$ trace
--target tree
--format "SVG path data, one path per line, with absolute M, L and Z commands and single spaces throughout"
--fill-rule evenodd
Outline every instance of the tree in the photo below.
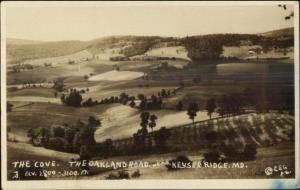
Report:
M 40 127 L 40 133 L 39 133 L 41 137 L 41 143 L 43 146 L 47 144 L 49 142 L 50 134 L 50 130 L 46 128 L 42 127 L 41 129 Z
M 211 120 L 211 116 L 214 111 L 216 107 L 215 100 L 212 98 L 208 100 L 207 99 L 206 106 L 207 113 Z
M 55 90 L 60 92 L 63 91 L 65 85 L 64 84 L 63 79 L 56 79 L 58 80 L 54 81 L 54 83 L 53 87 Z
M 140 101 L 141 99 L 141 101 L 145 99 L 146 99 L 144 95 L 142 94 L 138 94 L 138 96 L 137 96 Z
M 136 105 L 134 100 L 132 100 L 129 105 L 130 105 L 130 107 L 134 108 L 135 106 Z
M 146 137 L 148 132 L 147 127 L 149 123 L 150 112 L 143 112 L 140 114 L 141 124 L 140 122 L 141 129 L 140 129 L 133 135 L 134 139 L 134 144 L 135 144 L 138 151 L 142 151 L 145 150 Z
M 140 126 L 142 127 L 142 131 L 144 132 L 147 131 L 147 127 L 149 122 L 150 113 L 148 112 L 142 112 L 140 116 L 141 120 Z
M 12 104 L 8 102 L 7 103 L 7 112 L 11 112 L 12 110 L 13 104 Z
M 86 145 L 89 150 L 92 150 L 96 142 L 94 135 L 97 128 L 100 127 L 101 127 L 101 122 L 93 117 L 92 115 L 88 120 L 89 121 L 88 124 L 84 123 L 83 122 L 79 120 L 76 127 L 77 127 L 78 132 L 75 135 L 73 142 L 73 148 L 75 152 L 79 152 L 81 146 Z
M 225 95 L 223 95 L 218 101 L 219 109 L 218 107 L 217 111 L 221 117 L 222 117 L 227 114 L 228 114 L 228 97 Z
M 156 127 L 156 120 L 158 119 L 156 115 L 154 115 L 154 114 L 150 116 L 150 121 L 149 126 L 151 129 L 153 133 L 153 128 Z
M 187 114 L 194 124 L 194 118 L 196 117 L 197 113 L 199 110 L 198 104 L 196 103 L 190 103 L 188 107 Z
M 80 153 L 79 151 L 80 159 L 81 160 L 90 160 L 91 159 L 91 155 L 90 151 L 89 151 L 87 146 L 86 145 L 82 145 L 80 148 Z
M 65 94 L 62 95 L 61 99 L 63 102 L 64 103 L 67 105 L 76 107 L 80 107 L 81 105 L 82 97 L 80 93 L 80 92 L 75 89 L 73 90 L 71 90 L 70 94 L 67 96 L 63 95 Z
M 59 126 L 54 126 L 56 127 L 52 127 L 52 131 L 53 137 L 64 137 L 65 136 L 65 132 L 64 128 Z
M 64 138 L 70 143 L 72 143 L 74 139 L 76 132 L 76 130 L 72 127 L 67 127 L 65 130 L 65 134 Z
M 66 98 L 65 94 L 62 94 L 61 97 L 61 102 L 64 104 L 66 104 L 65 99 Z
M 182 101 L 179 101 L 176 106 L 176 109 L 179 111 L 181 111 L 183 107 L 183 105 Z
M 30 140 L 31 144 L 33 144 L 34 140 L 37 136 L 37 135 L 34 129 L 30 128 L 27 132 L 27 137 L 31 139 Z
M 167 95 L 167 93 L 165 89 L 162 89 L 161 91 L 161 95 L 162 97 L 166 97 Z
M 94 116 L 90 116 L 88 119 L 89 123 L 90 126 L 96 128 L 101 126 L 101 124 L 100 120 L 96 119 Z
M 244 159 L 247 160 L 255 160 L 257 152 L 257 148 L 256 144 L 246 144 L 245 148 L 244 149 Z
M 169 130 L 165 127 L 162 127 L 155 133 L 154 138 L 156 144 L 160 150 L 164 150 L 166 146 L 167 139 L 169 138 L 171 134 Z
M 147 105 L 147 99 L 143 99 L 143 101 L 142 99 L 139 106 L 141 108 L 139 109 L 146 110 L 147 108 L 148 103 Z
M 203 36 L 199 38 L 188 38 L 184 40 L 184 42 L 185 46 L 188 51 L 188 57 L 192 59 L 197 61 L 200 60 L 205 60 L 218 59 L 221 54 L 223 50 L 221 41 L 214 36 L 206 35 L 208 36 Z

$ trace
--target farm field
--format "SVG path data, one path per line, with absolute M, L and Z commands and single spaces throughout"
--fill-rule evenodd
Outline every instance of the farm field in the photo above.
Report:
M 58 170 L 70 169 L 66 163 L 72 159 L 79 161 L 84 159 L 104 161 L 113 160 L 135 161 L 139 160 L 153 163 L 157 161 L 167 161 L 182 155 L 194 162 L 209 159 L 206 152 L 213 151 L 222 152 L 216 160 L 223 161 L 230 158 L 222 149 L 231 149 L 242 158 L 241 162 L 247 165 L 248 169 L 235 168 L 223 169 L 206 168 L 169 171 L 164 165 L 157 168 L 139 168 L 141 175 L 136 179 L 184 179 L 257 178 L 279 177 L 279 175 L 265 176 L 265 168 L 280 163 L 284 164 L 293 172 L 286 177 L 294 177 L 295 110 L 294 105 L 294 69 L 293 48 L 289 48 L 285 58 L 280 57 L 283 49 L 271 47 L 269 52 L 254 56 L 248 49 L 262 48 L 261 45 L 224 46 L 218 57 L 213 53 L 204 60 L 201 48 L 196 43 L 206 46 L 201 40 L 210 39 L 210 35 L 203 38 L 199 36 L 194 38 L 187 37 L 180 40 L 176 38 L 148 37 L 116 37 L 92 40 L 85 43 L 72 42 L 70 50 L 45 51 L 39 55 L 32 54 L 28 44 L 11 51 L 10 62 L 7 66 L 7 120 L 8 158 L 11 163 L 19 158 L 40 161 L 55 160 L 63 167 Z M 48 179 L 106 179 L 109 174 L 116 173 L 122 170 L 91 168 L 92 174 L 84 177 L 69 177 L 65 178 L 54 176 Z M 19 43 L 31 43 L 32 49 L 44 46 L 38 43 L 27 41 Z M 132 168 L 125 168 L 130 175 L 137 171 Z M 226 41 L 224 36 L 215 35 L 216 39 Z M 12 165 L 8 163 L 9 172 L 13 171 Z M 249 45 L 251 40 L 239 41 Z M 50 43 L 49 49 L 57 47 Z M 121 59 L 111 59 L 117 56 Z
M 233 179 L 240 178 L 238 179 L 269 178 L 280 178 L 280 173 L 276 173 L 268 177 L 265 173 L 265 168 L 280 163 L 290 168 L 294 168 L 294 160 L 293 156 L 295 152 L 293 143 L 289 142 L 288 143 L 284 143 L 265 148 L 258 148 L 257 159 L 254 161 L 243 162 L 250 169 L 240 168 L 229 168 L 225 169 L 215 168 L 194 168 L 182 169 L 174 171 L 168 171 L 166 167 L 162 164 L 160 167 L 148 168 L 139 168 L 140 173 L 140 177 L 134 179 L 142 180 L 145 179 Z M 179 155 L 186 155 L 190 160 L 194 162 L 200 162 L 203 158 L 204 151 L 184 151 L 180 152 L 163 154 L 155 155 L 150 155 L 146 158 L 143 156 L 131 156 L 111 158 L 110 157 L 109 161 L 116 161 L 120 160 L 129 161 L 138 161 L 147 162 L 150 164 L 154 164 L 158 161 L 161 162 L 165 162 L 174 158 Z M 72 179 L 91 179 L 95 180 L 100 179 L 106 179 L 107 176 L 112 173 L 116 173 L 122 169 L 117 170 L 109 171 L 87 177 L 78 177 Z M 127 168 L 125 169 L 131 176 L 137 169 L 132 168 Z M 289 178 L 293 178 L 295 174 L 292 169 L 292 173 L 285 177 Z M 105 159 L 100 161 L 107 161 Z
M 187 53 L 188 53 L 186 49 L 182 46 L 173 46 L 175 47 L 170 47 L 154 48 L 146 52 L 144 55 L 151 56 L 171 57 L 179 58 L 181 59 L 190 60 L 190 58 L 188 58 Z
M 144 74 L 140 72 L 124 71 L 110 71 L 99 75 L 95 75 L 89 78 L 90 81 L 102 81 L 100 80 L 109 81 L 113 81 L 128 80 L 132 80 L 138 78 L 139 78 L 144 75 Z

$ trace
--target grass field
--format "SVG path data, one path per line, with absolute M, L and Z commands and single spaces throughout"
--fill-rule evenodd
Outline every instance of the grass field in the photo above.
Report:
M 126 71 L 111 71 L 97 75 L 95 75 L 89 78 L 90 81 L 115 81 L 128 80 L 132 80 L 138 78 L 139 78 L 144 75 L 144 74 L 140 72 Z
M 77 159 L 79 155 L 73 154 L 60 152 L 43 148 L 41 147 L 33 147 L 32 145 L 24 143 L 16 143 L 8 142 L 7 147 L 7 158 L 8 160 L 7 165 L 8 175 L 8 179 L 12 179 L 13 172 L 17 171 L 17 169 L 13 167 L 13 162 L 20 161 L 30 161 L 32 165 L 34 161 L 35 162 L 44 162 L 55 161 L 56 163 L 59 167 L 52 168 L 50 167 L 43 167 L 43 170 L 56 170 L 56 172 L 63 172 L 63 170 L 78 170 L 78 168 L 71 168 L 68 163 L 72 159 Z M 56 176 L 52 176 L 50 177 L 54 177 Z
M 54 94 L 55 90 L 51 88 L 42 88 L 36 87 L 38 88 L 27 88 L 14 91 L 10 92 L 8 90 L 8 94 L 6 94 L 10 97 L 17 96 L 29 96 L 46 97 L 54 97 Z
M 183 59 L 190 60 L 190 59 L 187 55 L 188 52 L 187 51 L 184 46 L 175 46 L 173 47 L 169 47 L 155 48 L 148 51 L 143 55 L 147 55 L 150 56 L 165 57 L 173 57 Z
M 284 143 L 265 148 L 259 148 L 255 161 L 251 161 L 243 162 L 248 168 L 229 168 L 225 169 L 219 168 L 209 168 L 205 167 L 199 168 L 191 168 L 174 171 L 168 171 L 164 165 L 152 168 L 139 168 L 141 176 L 135 179 L 206 179 L 242 179 L 265 178 L 293 178 L 295 174 L 295 160 L 294 155 L 295 151 L 293 142 Z M 132 156 L 109 158 L 109 160 L 120 161 L 142 161 L 147 162 L 154 165 L 157 161 L 161 162 L 165 162 L 174 158 L 179 155 L 184 155 L 194 162 L 199 162 L 203 157 L 204 150 L 200 151 L 187 151 L 155 155 L 143 156 Z M 292 172 L 288 175 L 283 177 L 280 176 L 280 172 L 268 176 L 265 173 L 265 168 L 274 166 L 279 164 L 287 166 L 288 170 Z M 120 170 L 110 171 L 96 175 L 87 177 L 81 177 L 77 179 L 103 179 L 111 173 L 116 173 Z M 137 170 L 134 168 L 127 168 L 126 171 L 131 175 Z
M 183 68 L 189 64 L 185 52 L 177 49 L 183 47 L 168 47 L 149 50 L 146 54 L 150 56 L 167 56 L 176 57 L 181 59 L 167 61 L 169 66 L 177 67 L 176 72 L 167 69 L 158 74 L 163 77 L 173 73 L 174 78 L 156 78 L 143 79 L 142 75 L 154 72 L 163 61 L 110 61 L 103 55 L 114 54 L 118 51 L 104 53 L 100 58 L 85 60 L 86 56 L 91 59 L 91 53 L 85 51 L 64 56 L 39 59 L 29 62 L 37 66 L 30 70 L 8 74 L 7 84 L 17 86 L 26 83 L 34 84 L 43 82 L 49 84 L 59 77 L 63 78 L 66 89 L 75 88 L 79 90 L 89 88 L 82 96 L 84 100 L 91 98 L 99 101 L 104 98 L 108 98 L 112 96 L 118 96 L 123 92 L 135 97 L 139 94 L 144 94 L 149 98 L 152 94 L 156 95 L 163 89 L 172 91 L 178 88 L 181 79 L 184 83 L 184 87 L 177 91 L 175 95 L 163 99 L 163 109 L 148 111 L 158 117 L 154 130 L 164 127 L 170 128 L 192 123 L 185 111 L 178 111 L 174 109 L 179 101 L 184 101 L 183 109 L 186 110 L 189 103 L 195 102 L 199 104 L 200 109 L 194 121 L 208 120 L 208 115 L 204 110 L 206 101 L 210 98 L 218 99 L 221 95 L 241 92 L 248 87 L 254 90 L 259 94 L 279 99 L 281 88 L 294 85 L 283 81 L 275 83 L 256 82 L 252 81 L 234 82 L 230 78 L 226 82 L 226 77 L 235 74 L 245 75 L 259 73 L 265 74 L 270 73 L 293 73 L 293 64 L 277 63 L 262 64 L 258 63 L 250 63 L 200 64 Z M 50 128 L 54 125 L 61 125 L 66 124 L 75 125 L 79 119 L 85 120 L 90 116 L 94 116 L 100 120 L 102 125 L 95 133 L 96 142 L 101 142 L 109 138 L 114 140 L 131 137 L 140 128 L 140 110 L 116 103 L 112 104 L 76 108 L 60 104 L 60 92 L 55 99 L 53 87 L 42 87 L 8 90 L 8 100 L 14 105 L 12 111 L 7 113 L 7 126 L 9 131 L 8 135 L 9 139 L 18 141 L 20 143 L 8 142 L 8 158 L 10 162 L 20 158 L 24 159 L 45 161 L 50 159 L 55 160 L 62 165 L 62 169 L 67 167 L 65 162 L 79 155 L 59 152 L 29 145 L 27 134 L 28 129 L 43 127 Z M 168 172 L 164 166 L 153 169 L 140 169 L 142 175 L 139 179 L 179 179 L 183 178 L 188 179 L 215 178 L 265 178 L 264 168 L 270 165 L 282 163 L 293 169 L 294 153 L 293 143 L 289 143 L 289 135 L 293 129 L 294 120 L 292 116 L 277 114 L 262 114 L 255 116 L 271 120 L 268 125 L 255 123 L 253 115 L 240 116 L 243 120 L 242 126 L 236 123 L 237 118 L 231 118 L 214 124 L 213 130 L 224 136 L 230 141 L 229 134 L 233 130 L 238 136 L 239 142 L 244 143 L 250 138 L 259 145 L 263 145 L 265 140 L 275 144 L 267 148 L 258 148 L 257 161 L 246 162 L 249 169 L 231 169 L 225 170 L 208 168 L 180 170 L 175 172 Z M 187 155 L 191 160 L 196 161 L 203 158 L 203 150 L 195 150 L 167 154 L 140 156 L 133 156 L 109 158 L 109 160 L 142 160 L 152 162 L 156 160 L 168 160 L 180 154 Z M 199 82 L 192 81 L 194 77 L 206 75 L 225 76 L 224 80 L 215 81 L 207 79 Z M 91 179 L 104 179 L 111 171 L 96 168 L 96 174 L 87 178 Z M 52 62 L 54 67 L 43 67 L 44 62 Z M 112 70 L 115 64 L 120 68 L 120 72 Z M 13 171 L 11 165 L 8 163 L 9 171 Z M 135 169 L 128 169 L 129 173 L 133 173 Z M 212 118 L 219 116 L 213 112 Z M 69 65 L 69 60 L 76 61 Z

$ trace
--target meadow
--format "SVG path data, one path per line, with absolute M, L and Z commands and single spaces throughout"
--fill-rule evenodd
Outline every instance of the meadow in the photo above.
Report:
M 214 99 L 219 106 L 220 97 L 254 92 L 255 96 L 269 108 L 270 113 L 260 113 L 255 105 L 250 105 L 243 110 L 269 120 L 269 126 L 255 123 L 253 115 L 235 116 L 224 120 L 221 128 L 217 123 L 211 128 L 231 141 L 229 134 L 233 127 L 240 140 L 252 135 L 252 141 L 257 141 L 259 146 L 256 161 L 246 161 L 249 169 L 242 169 L 232 168 L 225 171 L 221 169 L 216 170 L 211 168 L 191 169 L 168 172 L 165 166 L 153 169 L 140 169 L 142 175 L 139 179 L 157 179 L 164 178 L 168 179 L 231 178 L 265 178 L 264 169 L 268 166 L 283 163 L 293 170 L 294 166 L 294 145 L 289 136 L 294 129 L 294 117 L 292 112 L 283 106 L 289 101 L 282 98 L 285 92 L 294 87 L 293 78 L 294 66 L 291 51 L 286 58 L 277 60 L 280 52 L 271 51 L 256 58 L 250 58 L 248 50 L 253 46 L 235 47 L 224 47 L 223 56 L 228 57 L 235 56 L 239 60 L 192 61 L 188 56 L 187 49 L 180 45 L 144 48 L 141 54 L 128 57 L 132 60 L 120 61 L 111 61 L 111 56 L 123 56 L 122 51 L 129 47 L 118 44 L 107 44 L 103 47 L 78 42 L 78 47 L 73 46 L 67 51 L 55 52 L 47 51 L 38 55 L 29 53 L 28 57 L 21 53 L 17 54 L 26 46 L 19 46 L 20 50 L 12 51 L 11 57 L 16 57 L 7 66 L 7 100 L 13 106 L 7 114 L 8 144 L 8 161 L 13 161 L 19 158 L 41 160 L 54 159 L 66 168 L 65 161 L 72 159 L 77 159 L 80 155 L 51 150 L 43 147 L 34 147 L 29 143 L 28 130 L 43 128 L 51 129 L 56 126 L 76 126 L 79 119 L 86 122 L 91 115 L 101 122 L 101 126 L 95 131 L 94 136 L 97 143 L 101 143 L 108 139 L 115 140 L 120 140 L 131 137 L 141 128 L 141 118 L 142 108 L 138 106 L 130 106 L 128 102 L 98 103 L 105 98 L 118 97 L 123 93 L 135 97 L 134 103 L 138 105 L 141 101 L 138 95 L 144 95 L 148 100 L 152 95 L 159 96 L 163 89 L 175 93 L 162 98 L 161 108 L 146 110 L 150 113 L 157 116 L 156 125 L 153 130 L 157 131 L 162 127 L 169 129 L 182 126 L 189 127 L 193 125 L 191 119 L 187 113 L 188 106 L 196 102 L 199 109 L 193 119 L 196 123 L 210 118 L 206 107 L 209 100 Z M 145 155 L 118 156 L 111 158 L 93 158 L 101 160 L 140 160 L 152 162 L 159 160 L 168 160 L 182 154 L 188 157 L 193 161 L 202 160 L 205 151 L 199 147 L 197 149 L 177 152 Z M 81 92 L 82 102 L 90 99 L 99 102 L 92 106 L 71 106 L 61 101 L 61 96 L 71 93 L 75 89 Z M 98 170 L 95 175 L 79 178 L 82 179 L 103 179 L 112 171 Z M 145 56 L 154 57 L 167 57 L 168 59 L 136 60 L 132 58 Z M 63 80 L 63 88 L 59 90 L 53 87 L 58 80 Z M 22 64 L 29 64 L 33 68 L 16 70 L 15 66 L 22 68 Z M 210 116 L 214 119 L 220 116 L 216 107 Z M 243 118 L 245 127 L 234 123 Z M 265 148 L 264 140 L 269 140 L 270 144 Z M 177 105 L 182 100 L 182 108 L 178 110 Z M 258 139 L 255 135 L 257 131 L 262 131 Z M 43 45 L 31 45 L 34 49 Z M 50 44 L 52 49 L 58 44 Z M 128 169 L 129 173 L 133 173 L 134 169 Z M 264 60 L 269 58 L 276 58 L 276 60 Z M 9 171 L 13 170 L 8 162 Z

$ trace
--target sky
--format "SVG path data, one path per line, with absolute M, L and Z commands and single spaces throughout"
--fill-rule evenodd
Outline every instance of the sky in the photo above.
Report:
M 6 23 L 5 25 L 7 38 L 13 38 L 48 41 L 73 40 L 82 40 L 84 41 L 106 36 L 119 35 L 143 35 L 147 36 L 152 35 L 180 37 L 216 33 L 258 33 L 288 27 L 293 27 L 293 20 L 285 20 L 284 17 L 290 13 L 293 7 L 289 7 L 286 11 L 276 5 L 262 5 L 216 6 L 185 6 L 83 6 L 67 6 L 46 6 L 40 7 L 36 6 L 12 7 L 6 7 L 5 12 Z

